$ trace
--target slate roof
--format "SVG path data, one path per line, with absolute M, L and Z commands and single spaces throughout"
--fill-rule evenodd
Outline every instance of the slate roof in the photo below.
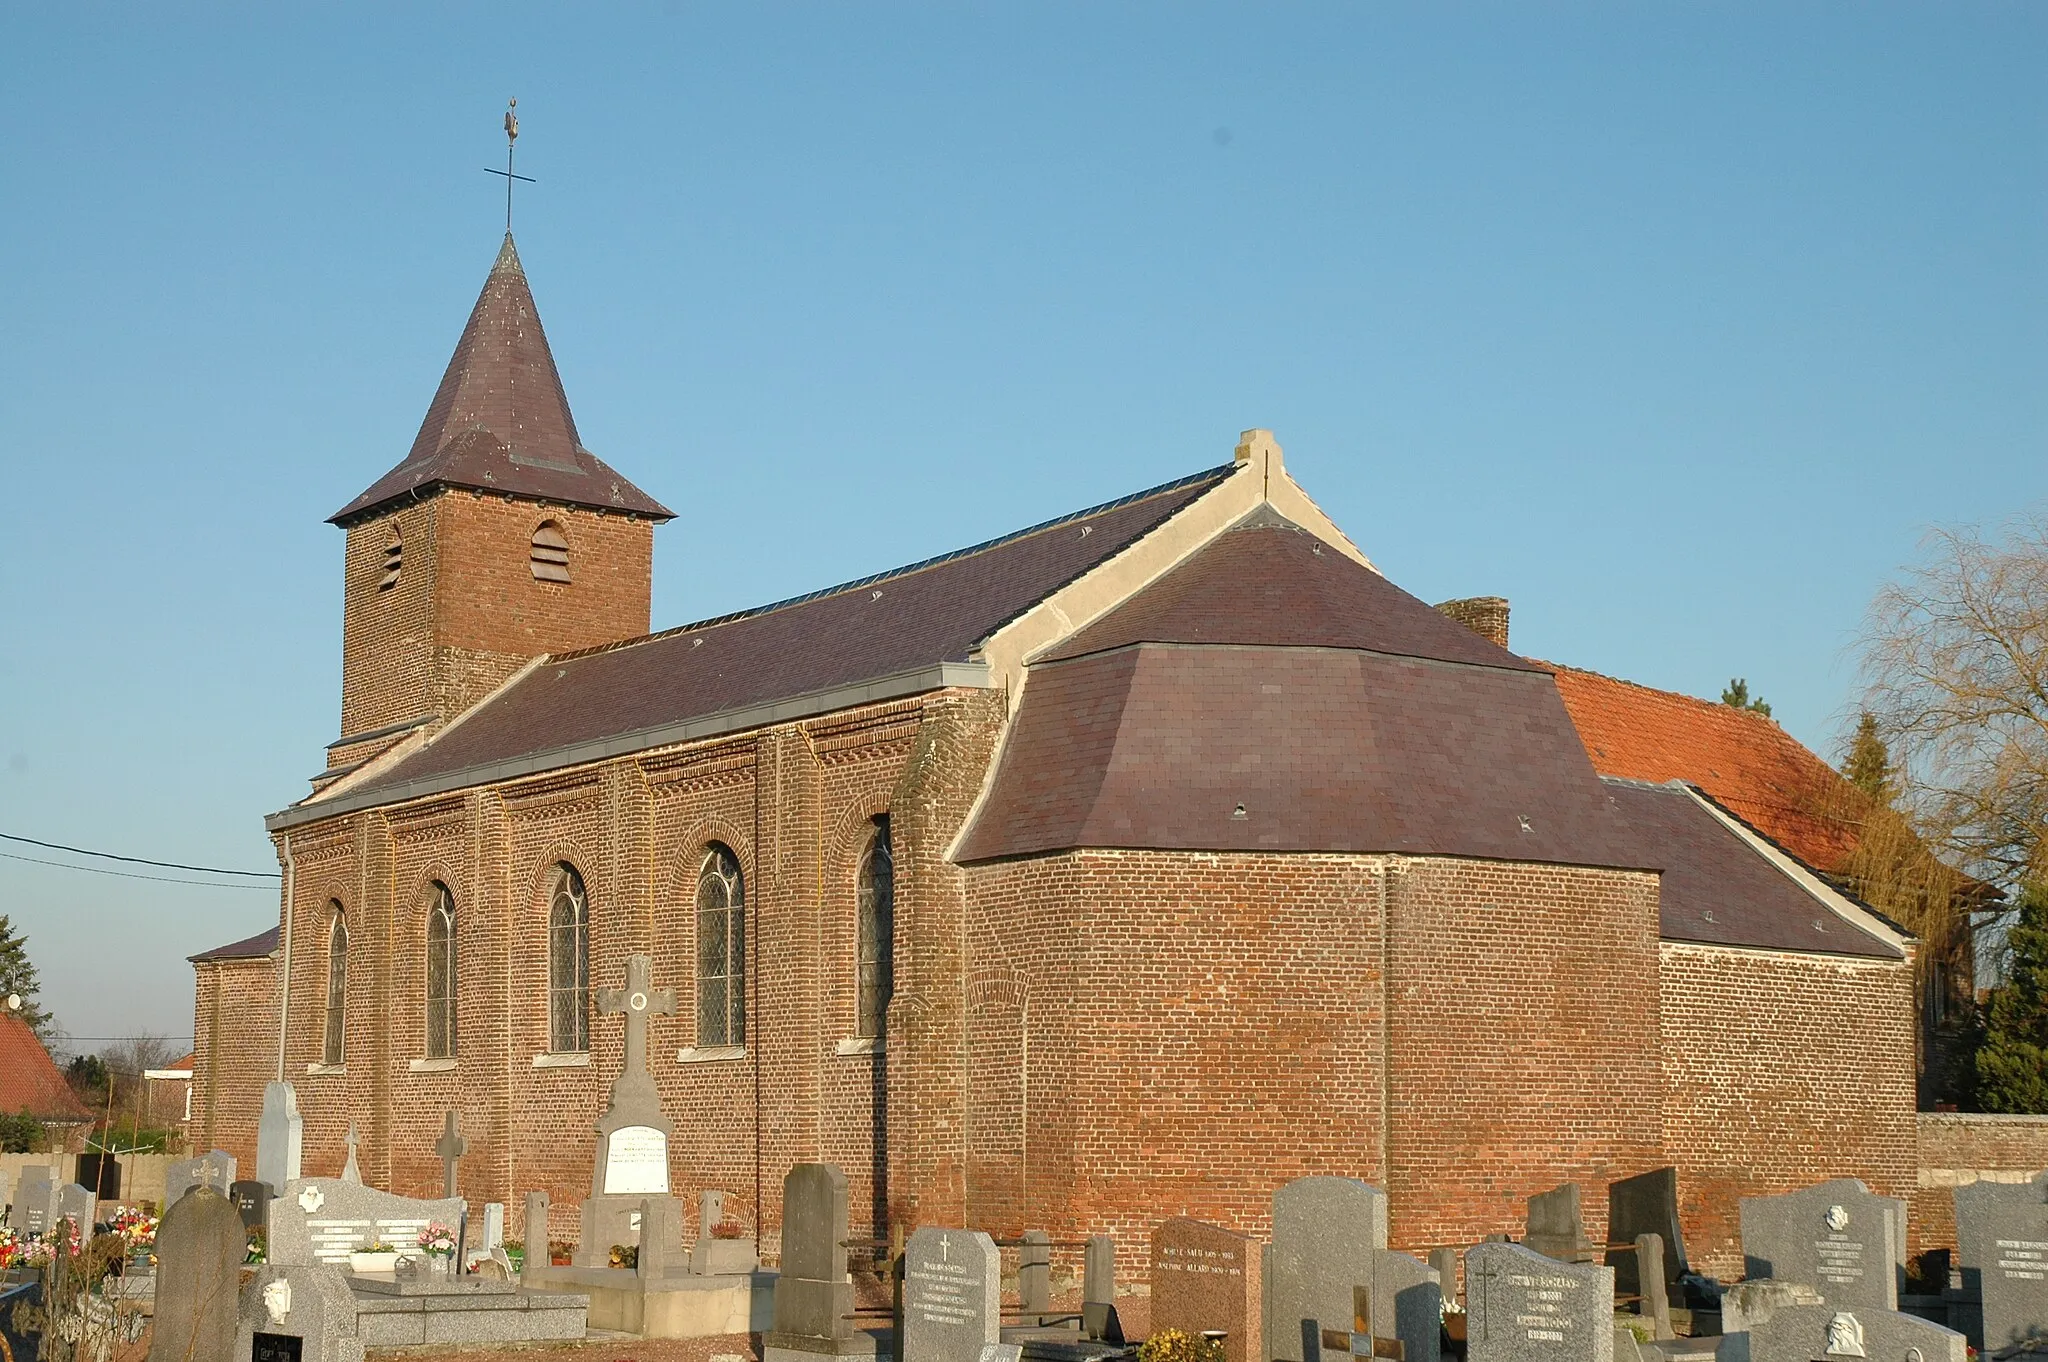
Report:
M 281 935 L 281 926 L 273 926 L 255 935 L 187 958 L 194 963 L 223 960 L 264 958 L 273 954 L 279 947 Z
M 346 525 L 379 513 L 393 502 L 452 486 L 628 513 L 654 520 L 669 520 L 673 514 L 583 447 L 512 238 L 508 232 L 407 458 L 331 517 L 331 523 Z
M 1661 936 L 1667 940 L 1896 959 L 1903 953 L 1837 914 L 1738 835 L 1681 786 L 1610 779 L 1605 782 L 1630 833 L 1663 868 L 1660 890 Z
M 1235 464 L 1212 469 L 960 551 L 779 603 L 618 644 L 549 659 L 373 781 L 343 792 L 352 805 L 386 792 L 453 780 L 504 762 L 613 739 L 619 751 L 634 750 L 633 735 L 697 719 L 839 690 L 950 662 L 966 663 L 990 635 L 1054 592 L 1143 537 L 1232 473 Z M 298 807 L 312 814 L 322 807 L 316 799 Z
M 1643 686 L 1588 671 L 1560 666 L 1555 668 L 1558 689 L 1596 769 L 1605 775 L 1658 783 L 1680 780 L 1693 784 L 1811 866 L 1830 872 L 1840 871 L 1857 843 L 1858 792 L 1830 767 L 1767 717 L 1725 705 Z
M 0 1114 L 26 1114 L 52 1124 L 88 1123 L 93 1115 L 70 1089 L 48 1052 L 27 1022 L 17 1015 L 0 1010 Z
M 1263 507 L 1089 628 L 1034 660 L 995 781 L 960 850 L 960 860 L 975 861 L 1077 847 L 1409 853 L 1647 868 L 1657 862 L 1623 834 L 1547 672 L 1476 635 Z

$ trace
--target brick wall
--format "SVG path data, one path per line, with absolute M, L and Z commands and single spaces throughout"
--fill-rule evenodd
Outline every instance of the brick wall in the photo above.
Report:
M 196 1152 L 219 1148 L 235 1156 L 244 1168 L 255 1169 L 256 1133 L 264 1085 L 275 1077 L 278 1025 L 277 966 L 267 958 L 201 962 L 196 965 L 195 1036 L 192 1114 L 188 1135 Z
M 1917 1177 L 1910 1191 L 1909 1253 L 1956 1247 L 1952 1192 L 1955 1187 L 1979 1181 L 2024 1182 L 2048 1168 L 2048 1116 L 1939 1113 L 1916 1114 Z
M 1830 1177 L 1859 1177 L 1881 1194 L 1906 1197 L 1914 1188 L 1914 1071 L 1912 966 L 1906 963 L 1666 943 L 1661 948 L 1663 1008 L 1661 1033 L 1666 1160 L 1680 1169 L 1681 1212 L 1688 1256 L 1695 1269 L 1730 1280 L 1740 1277 L 1739 1197 L 1790 1190 Z

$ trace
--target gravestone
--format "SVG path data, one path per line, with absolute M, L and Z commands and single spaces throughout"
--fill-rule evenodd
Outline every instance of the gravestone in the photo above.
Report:
M 552 1265 L 549 1232 L 550 1199 L 545 1191 L 530 1191 L 524 1198 L 523 1245 L 520 1278 L 523 1285 L 536 1286 L 544 1282 Z
M 874 1338 L 852 1328 L 853 1294 L 847 1263 L 849 1208 L 847 1181 L 840 1169 L 827 1163 L 796 1164 L 784 1178 L 783 1192 L 782 1260 L 774 1291 L 773 1330 L 763 1336 L 763 1362 L 810 1362 L 819 1357 L 873 1356 Z
M 1226 1362 L 1260 1362 L 1261 1245 L 1246 1236 L 1195 1219 L 1175 1217 L 1156 1226 L 1150 1241 L 1152 1331 L 1175 1327 L 1197 1337 L 1207 1331 L 1221 1331 Z
M 1430 1250 L 1429 1261 L 1438 1273 L 1442 1297 L 1449 1307 L 1455 1308 L 1458 1298 L 1458 1251 L 1449 1247 L 1440 1247 Z
M 268 1261 L 285 1265 L 316 1264 L 346 1269 L 350 1254 L 379 1241 L 393 1245 L 403 1258 L 421 1256 L 417 1238 L 430 1222 L 456 1228 L 464 1207 L 459 1199 L 424 1200 L 398 1196 L 338 1179 L 308 1179 L 287 1185 L 284 1195 L 273 1199 L 269 1209 Z
M 659 1094 L 647 1065 L 647 1027 L 652 1015 L 672 1015 L 676 1009 L 675 991 L 651 987 L 651 956 L 628 956 L 624 987 L 596 992 L 597 1011 L 604 1016 L 623 1016 L 625 1024 L 624 1057 L 620 1074 L 611 1087 L 608 1108 L 596 1126 L 598 1137 L 591 1196 L 583 1203 L 581 1230 L 574 1260 L 579 1267 L 606 1267 L 611 1245 L 643 1242 L 635 1224 L 645 1197 L 670 1195 L 668 1145 L 674 1127 L 662 1113 Z M 680 1228 L 682 1210 L 677 1202 L 667 1223 Z
M 57 1188 L 55 1218 L 71 1220 L 78 1228 L 81 1239 L 89 1238 L 96 1219 L 97 1197 L 91 1188 L 75 1183 L 69 1183 Z
M 2022 1184 L 1979 1182 L 1954 1189 L 1953 1198 L 1963 1295 L 1981 1307 L 1981 1321 L 1971 1318 L 1971 1342 L 1980 1349 L 1993 1352 L 2048 1336 L 2048 1172 Z
M 1602 1253 L 1585 1235 L 1581 1188 L 1575 1183 L 1567 1183 L 1549 1191 L 1532 1196 L 1528 1203 L 1524 1245 L 1535 1252 L 1566 1262 L 1585 1263 L 1598 1260 Z
M 1517 1244 L 1480 1244 L 1465 1254 L 1468 1362 L 1526 1362 L 1530 1359 L 1557 1359 L 1561 1362 L 1612 1362 L 1614 1349 L 1613 1270 L 1607 1267 L 1561 1262 Z
M 483 1207 L 477 1241 L 470 1251 L 474 1259 L 489 1258 L 493 1253 L 501 1249 L 504 1243 L 505 1207 L 503 1203 L 491 1202 Z
M 435 1145 L 435 1153 L 442 1160 L 444 1179 L 443 1199 L 459 1198 L 459 1161 L 467 1153 L 467 1141 L 460 1133 L 458 1113 L 452 1109 L 446 1112 L 443 1132 Z
M 642 1279 L 660 1279 L 670 1271 L 670 1255 L 680 1249 L 680 1230 L 676 1223 L 678 1202 L 671 1198 L 642 1198 L 640 1213 L 639 1247 L 635 1262 L 635 1270 Z
M 37 1234 L 47 1231 L 57 1218 L 58 1184 L 53 1170 L 42 1167 L 24 1169 L 15 1195 L 11 1223 L 13 1228 L 25 1234 Z
M 1796 1305 L 1819 1305 L 1823 1303 L 1819 1292 L 1807 1284 L 1761 1279 L 1730 1284 L 1723 1292 L 1720 1301 L 1722 1334 L 1731 1337 L 1747 1334 L 1777 1310 Z
M 1384 1192 L 1356 1179 L 1317 1176 L 1293 1180 L 1276 1191 L 1273 1201 L 1272 1238 L 1262 1273 L 1266 1357 L 1281 1362 L 1320 1362 L 1322 1329 L 1348 1329 L 1354 1317 L 1354 1288 L 1374 1286 L 1377 1256 L 1387 1248 L 1388 1205 Z
M 1397 1339 L 1402 1346 L 1404 1362 L 1439 1362 L 1441 1350 L 1442 1293 L 1439 1273 L 1430 1263 L 1402 1253 L 1384 1252 L 1378 1256 L 1374 1278 L 1372 1332 L 1377 1339 Z
M 234 1346 L 229 1358 L 254 1362 L 363 1362 L 364 1348 L 357 1334 L 358 1304 L 341 1271 L 316 1265 L 267 1263 L 257 1269 L 253 1278 L 242 1290 Z
M 1740 1222 L 1747 1277 L 1801 1282 L 1814 1286 L 1827 1303 L 1850 1308 L 1895 1309 L 1903 1265 L 1898 1251 L 1904 1235 L 1897 1225 L 1901 1213 L 1895 1200 L 1874 1195 L 1859 1180 L 1836 1179 L 1783 1195 L 1741 1198 Z
M 155 1243 L 158 1262 L 150 1362 L 185 1362 L 231 1356 L 239 1310 L 240 1268 L 246 1253 L 246 1232 L 234 1204 L 215 1188 L 202 1183 L 187 1188 L 162 1216 Z
M 699 1194 L 698 1236 L 690 1255 L 690 1271 L 699 1276 L 750 1274 L 758 1266 L 757 1245 L 752 1237 L 722 1239 L 715 1236 L 713 1231 L 726 1220 L 726 1192 L 718 1189 L 703 1189 Z
M 216 1149 L 201 1156 L 174 1161 L 167 1166 L 164 1204 L 166 1208 L 176 1204 L 191 1187 L 201 1185 L 210 1187 L 225 1197 L 236 1180 L 237 1161 L 232 1154 Z
M 999 1343 L 1000 1257 L 992 1238 L 984 1232 L 927 1227 L 912 1234 L 905 1249 L 902 1322 L 897 1362 L 953 1362 L 979 1354 L 984 1345 Z
M 122 1168 L 116 1155 L 104 1153 L 85 1153 L 77 1156 L 77 1182 L 93 1191 L 97 1200 L 120 1200 L 122 1193 Z
M 340 1175 L 341 1180 L 361 1184 L 363 1180 L 359 1164 L 357 1123 L 351 1119 L 346 1138 L 347 1157 Z
M 1090 1340 L 1122 1344 L 1125 1340 L 1115 1304 L 1114 1238 L 1110 1235 L 1099 1234 L 1088 1237 L 1084 1252 L 1082 1325 L 1084 1336 Z
M 1826 1362 L 1839 1358 L 1866 1358 L 1873 1362 L 1965 1362 L 1968 1347 L 1963 1335 L 1919 1317 L 1882 1309 L 1848 1309 L 1832 1303 L 1820 1305 L 1794 1305 L 1777 1309 L 1749 1330 L 1747 1362 Z
M 1019 1311 L 1027 1325 L 1045 1324 L 1051 1311 L 1051 1235 L 1045 1230 L 1026 1230 L 1021 1237 L 1019 1256 L 1018 1281 L 1020 1302 Z
M 296 1093 L 290 1084 L 273 1081 L 266 1084 L 259 1123 L 256 1180 L 267 1184 L 275 1194 L 300 1177 L 303 1140 L 303 1122 L 298 1109 Z
M 1677 1170 L 1668 1166 L 1608 1184 L 1608 1265 L 1616 1270 L 1616 1290 L 1623 1295 L 1644 1294 L 1636 1276 L 1636 1256 L 1631 1248 L 1645 1232 L 1657 1234 L 1663 1242 L 1665 1279 L 1668 1292 L 1688 1270 L 1678 1212 Z
M 1635 1270 L 1632 1274 L 1643 1287 L 1638 1297 L 1637 1313 L 1650 1322 L 1653 1339 L 1664 1340 L 1674 1338 L 1665 1272 L 1662 1236 L 1652 1233 L 1644 1233 L 1637 1238 Z
M 274 1194 L 268 1184 L 257 1180 L 239 1180 L 230 1184 L 229 1197 L 234 1202 L 246 1228 L 250 1231 L 267 1230 L 269 1206 Z

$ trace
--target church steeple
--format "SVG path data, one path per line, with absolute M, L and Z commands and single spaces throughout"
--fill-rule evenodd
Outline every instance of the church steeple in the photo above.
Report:
M 528 499 L 597 508 L 664 522 L 673 514 L 583 447 L 512 236 L 508 232 L 406 459 L 329 519 L 342 527 L 380 513 L 395 501 L 428 495 L 443 487 L 460 487 Z

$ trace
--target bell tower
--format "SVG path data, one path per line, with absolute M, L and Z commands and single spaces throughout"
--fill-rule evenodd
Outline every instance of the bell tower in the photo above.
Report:
M 329 748 L 329 777 L 337 776 L 411 731 L 447 723 L 537 655 L 591 647 L 645 634 L 650 622 L 652 530 L 673 514 L 582 446 L 513 239 L 508 231 L 410 451 L 402 461 L 329 519 L 346 531 L 341 738 Z

